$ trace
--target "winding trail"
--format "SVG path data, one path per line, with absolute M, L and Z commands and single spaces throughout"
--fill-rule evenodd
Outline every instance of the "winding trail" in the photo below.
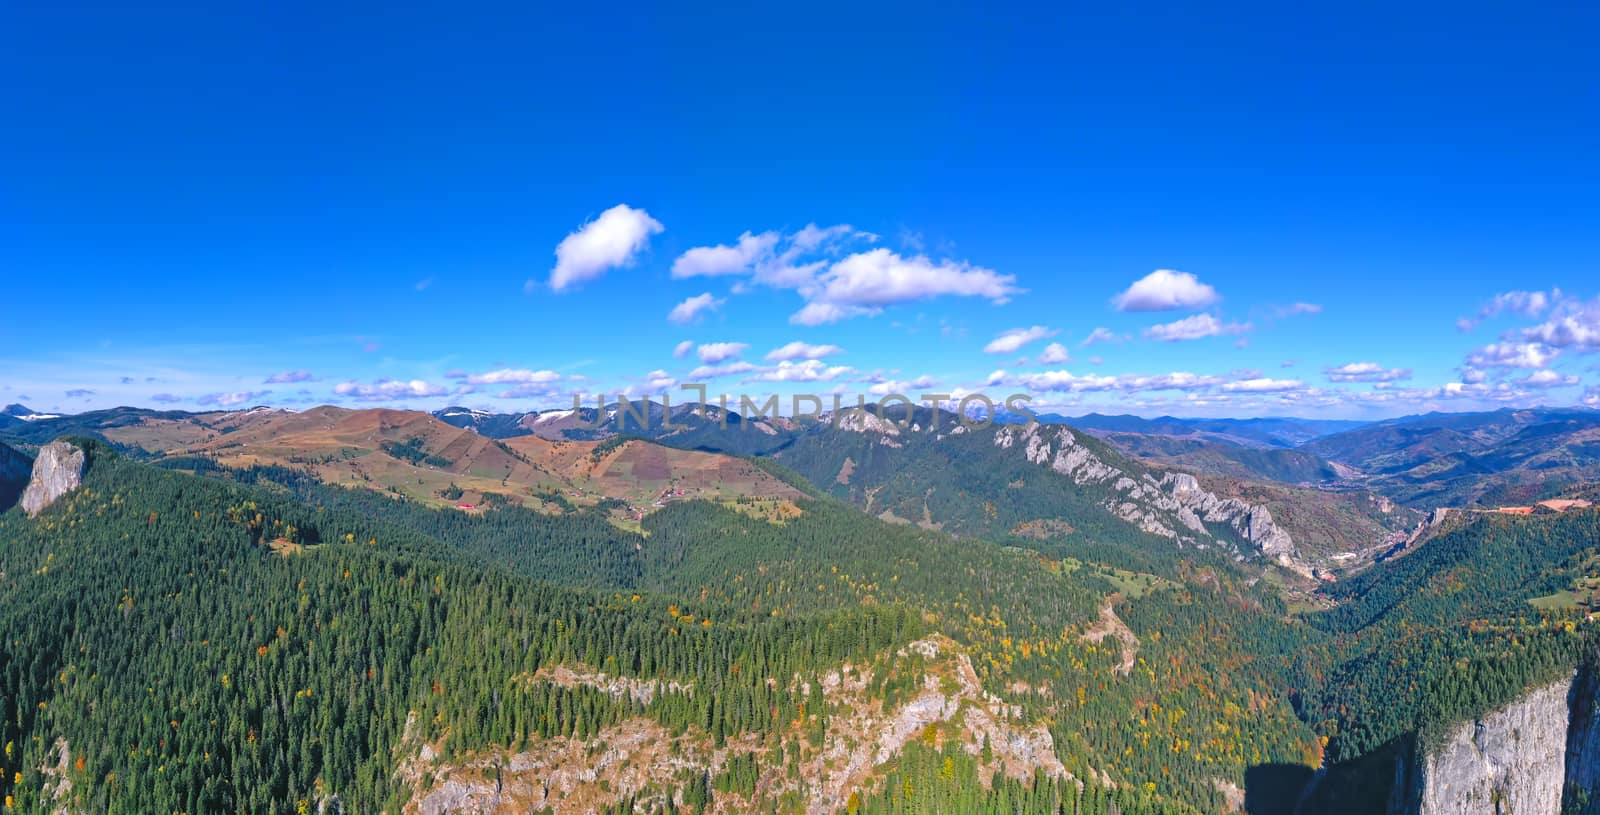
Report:
M 1136 636 L 1116 614 L 1114 610 L 1114 604 L 1123 598 L 1119 593 L 1110 595 L 1102 607 L 1098 621 L 1081 636 L 1082 641 L 1099 644 L 1108 636 L 1116 638 L 1121 645 L 1119 662 L 1115 669 L 1115 673 L 1122 676 L 1129 675 L 1135 663 L 1140 643 Z

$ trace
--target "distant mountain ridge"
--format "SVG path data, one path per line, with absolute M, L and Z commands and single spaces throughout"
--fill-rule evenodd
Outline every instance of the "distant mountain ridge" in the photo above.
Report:
M 1313 440 L 1302 449 L 1353 469 L 1351 479 L 1417 506 L 1494 505 L 1526 503 L 1560 494 L 1564 490 L 1600 479 L 1600 411 L 1582 408 L 1539 408 L 1456 414 L 1436 413 L 1390 420 Z
M 1122 432 L 1150 435 L 1218 437 L 1238 443 L 1251 443 L 1279 447 L 1295 447 L 1317 438 L 1362 427 L 1369 423 L 1355 420 L 1329 420 L 1267 417 L 1238 419 L 1228 418 L 1182 418 L 1165 416 L 1149 419 L 1132 415 L 1108 415 L 1092 413 L 1076 417 L 1063 417 L 1063 423 L 1089 431 Z

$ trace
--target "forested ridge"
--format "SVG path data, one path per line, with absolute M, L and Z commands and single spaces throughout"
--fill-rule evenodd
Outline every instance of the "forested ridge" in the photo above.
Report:
M 815 676 L 849 662 L 879 676 L 869 692 L 882 701 L 903 700 L 915 677 L 896 672 L 895 650 L 916 639 L 946 635 L 960 645 L 985 689 L 1046 730 L 1072 779 L 982 777 L 985 760 L 939 740 L 915 740 L 850 801 L 859 812 L 1174 812 L 1217 811 L 1254 766 L 1320 764 L 1355 759 L 1398 737 L 1483 712 L 1579 660 L 1589 643 L 1581 614 L 1533 609 L 1525 600 L 1565 585 L 1584 569 L 1598 533 L 1596 512 L 1473 523 L 1327 593 L 1341 602 L 1330 612 L 1292 615 L 1275 588 L 1220 559 L 1176 555 L 1145 575 L 1033 550 L 883 523 L 827 496 L 800 502 L 800 515 L 771 520 L 738 501 L 674 503 L 646 517 L 639 532 L 620 530 L 589 509 L 546 515 L 512 507 L 471 514 L 426 508 L 376 492 L 332 487 L 291 469 L 220 470 L 201 460 L 168 462 L 203 476 L 145 465 L 93 444 L 85 484 L 33 520 L 14 510 L 0 514 L 0 685 L 5 747 L 0 787 L 15 812 L 52 811 L 60 793 L 90 812 L 287 812 L 337 803 L 346 812 L 398 811 L 414 790 L 395 775 L 403 759 L 428 742 L 453 755 L 522 748 L 552 738 L 590 739 L 623 721 L 644 720 L 715 743 L 751 739 L 767 758 L 616 803 L 696 808 L 728 795 L 765 811 L 795 811 L 797 798 L 753 793 L 815 755 L 829 734 L 830 704 L 779 678 Z M 534 679 L 553 666 L 587 666 L 608 676 L 665 683 L 648 700 Z M 1084 639 L 1109 604 L 1137 643 Z M 1133 567 L 1154 560 L 1155 549 L 1110 541 Z

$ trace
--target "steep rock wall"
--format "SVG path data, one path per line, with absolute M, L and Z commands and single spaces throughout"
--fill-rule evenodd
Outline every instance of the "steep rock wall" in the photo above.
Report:
M 1388 810 L 1393 815 L 1600 815 L 1600 718 L 1596 718 L 1595 701 L 1600 678 L 1593 669 L 1585 668 L 1566 678 L 1531 689 L 1518 699 L 1476 720 L 1456 725 L 1440 740 L 1403 754 L 1395 764 L 1394 784 Z
M 36 515 L 60 497 L 81 485 L 87 462 L 86 453 L 82 448 L 68 442 L 58 440 L 42 447 L 34 461 L 31 478 L 21 497 L 21 506 L 30 516 Z
M 1569 703 L 1574 680 L 1570 677 L 1535 689 L 1514 702 L 1475 721 L 1464 722 L 1452 728 L 1440 744 L 1426 748 L 1410 767 L 1402 767 L 1403 781 L 1397 785 L 1399 812 L 1420 815 L 1560 815 L 1564 781 Z

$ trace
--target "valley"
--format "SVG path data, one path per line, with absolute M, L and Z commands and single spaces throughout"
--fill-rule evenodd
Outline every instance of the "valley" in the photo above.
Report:
M 10 675 L 0 689 L 11 700 L 7 795 L 42 812 L 92 811 L 111 803 L 158 808 L 294 800 L 321 811 L 892 813 L 912 806 L 987 813 L 1017 803 L 1043 811 L 1144 813 L 1343 812 L 1355 801 L 1434 813 L 1456 794 L 1394 769 L 1455 763 L 1434 736 L 1517 703 L 1524 693 L 1599 665 L 1592 612 L 1600 512 L 1577 497 L 1515 511 L 1474 503 L 1426 509 L 1382 479 L 1348 489 L 1354 465 L 1332 463 L 1336 481 L 1298 481 L 1245 455 L 1187 457 L 1183 450 L 1053 423 L 963 428 L 950 415 L 858 413 L 815 424 L 681 416 L 685 428 L 628 434 L 597 428 L 492 436 L 422 411 L 319 409 L 186 413 L 124 410 L 33 420 L 0 430 L 14 490 L 39 496 L 0 515 L 0 620 L 19 635 L 0 652 L 3 662 L 67 637 L 42 674 Z M 1335 446 L 1317 430 L 1278 422 L 1259 439 L 1236 427 L 1213 444 Z M 1478 786 L 1545 800 L 1569 795 L 1561 781 L 1524 794 L 1513 768 Z M 220 732 L 175 707 L 179 696 L 198 700 Z M 170 673 L 169 660 L 212 666 L 198 680 Z M 524 420 L 473 414 L 485 428 L 518 428 Z M 213 777 L 217 761 L 236 779 L 223 787 L 184 780 Z M 150 720 L 171 721 L 172 739 L 148 729 Z M 134 686 L 162 689 L 124 703 Z

